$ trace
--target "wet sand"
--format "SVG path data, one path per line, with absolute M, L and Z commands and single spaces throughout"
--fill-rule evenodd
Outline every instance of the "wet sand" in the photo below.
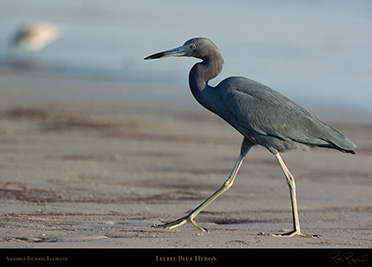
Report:
M 303 231 L 310 234 L 319 234 L 322 238 L 277 238 L 257 234 L 261 232 L 276 233 L 292 227 L 289 193 L 284 177 L 274 157 L 263 148 L 255 147 L 250 151 L 232 188 L 202 212 L 195 220 L 210 231 L 203 234 L 189 223 L 173 230 L 153 229 L 151 225 L 177 219 L 196 207 L 225 181 L 237 158 L 242 137 L 222 120 L 198 106 L 191 97 L 174 103 L 151 101 L 158 87 L 164 88 L 165 84 L 158 84 L 61 77 L 45 77 L 39 73 L 15 73 L 3 70 L 0 74 L 1 98 L 0 107 L 0 248 L 26 248 L 149 247 L 153 248 L 174 247 L 188 248 L 277 247 L 372 247 L 372 122 L 359 116 L 318 116 L 345 134 L 358 145 L 355 156 L 331 150 L 315 149 L 309 152 L 295 151 L 282 154 L 283 158 L 296 178 L 301 226 Z M 105 98 L 105 92 L 115 93 L 121 97 Z M 166 87 L 157 98 L 166 96 Z M 170 102 L 178 98 L 172 96 Z

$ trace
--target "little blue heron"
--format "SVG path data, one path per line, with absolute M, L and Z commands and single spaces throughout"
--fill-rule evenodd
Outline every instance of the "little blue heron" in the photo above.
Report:
M 347 153 L 355 154 L 354 150 L 356 146 L 349 139 L 339 132 L 313 116 L 303 108 L 281 94 L 262 84 L 244 77 L 230 77 L 224 80 L 214 87 L 208 85 L 208 81 L 216 77 L 221 71 L 224 61 L 220 52 L 214 43 L 206 38 L 194 38 L 187 41 L 180 47 L 150 55 L 144 60 L 168 57 L 193 57 L 203 60 L 194 65 L 189 74 L 189 85 L 193 95 L 201 105 L 222 118 L 244 136 L 240 154 L 230 175 L 221 187 L 207 199 L 186 216 L 172 222 L 153 226 L 171 229 L 190 222 L 201 231 L 208 231 L 194 221 L 195 217 L 205 208 L 219 196 L 231 187 L 245 157 L 250 149 L 255 145 L 261 145 L 270 151 L 276 158 L 286 178 L 290 193 L 293 222 L 293 230 L 282 234 L 276 234 L 271 236 L 293 236 L 314 237 L 318 235 L 309 235 L 301 232 L 297 204 L 294 178 L 286 166 L 279 153 L 298 148 L 305 149 L 312 147 L 321 147 L 335 149 Z

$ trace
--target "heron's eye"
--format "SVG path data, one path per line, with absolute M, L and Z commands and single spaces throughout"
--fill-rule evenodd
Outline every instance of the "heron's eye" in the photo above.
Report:
M 192 44 L 188 47 L 192 50 L 194 50 L 196 47 L 196 45 L 194 44 Z

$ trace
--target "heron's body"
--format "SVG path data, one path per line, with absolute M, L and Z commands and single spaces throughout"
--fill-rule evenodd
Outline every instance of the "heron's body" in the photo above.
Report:
M 252 146 L 261 145 L 274 154 L 286 177 L 290 192 L 294 230 L 287 235 L 310 236 L 301 233 L 297 207 L 296 195 L 294 178 L 289 171 L 279 153 L 298 148 L 306 149 L 310 147 L 322 147 L 335 149 L 344 152 L 354 154 L 355 145 L 342 134 L 313 116 L 303 108 L 276 91 L 262 84 L 244 77 L 230 77 L 222 81 L 215 87 L 208 86 L 208 81 L 219 75 L 224 62 L 221 54 L 215 45 L 208 38 L 195 38 L 188 40 L 182 47 L 154 54 L 144 59 L 152 59 L 171 56 L 190 56 L 202 59 L 203 60 L 193 66 L 189 75 L 189 85 L 194 97 L 200 104 L 226 121 L 244 136 L 240 155 L 229 177 L 220 189 L 219 189 L 188 215 L 173 222 L 162 225 L 158 227 L 172 228 L 180 226 L 188 221 L 201 230 L 205 230 L 192 219 L 220 195 L 231 187 L 246 155 Z
M 214 87 L 206 86 L 203 91 L 194 92 L 194 95 L 200 104 L 212 112 L 218 115 L 230 124 L 252 143 L 264 146 L 270 151 L 274 153 L 275 151 L 282 152 L 296 148 L 321 147 L 333 148 L 345 152 L 353 153 L 353 145 L 347 138 L 337 131 L 319 120 L 304 109 L 281 94 L 273 90 L 266 86 L 252 80 L 242 77 L 231 77 L 222 81 L 218 86 Z

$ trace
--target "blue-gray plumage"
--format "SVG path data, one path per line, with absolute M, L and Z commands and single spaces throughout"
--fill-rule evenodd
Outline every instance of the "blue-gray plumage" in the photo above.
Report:
M 312 147 L 322 147 L 336 149 L 343 152 L 354 154 L 355 145 L 341 133 L 319 120 L 301 107 L 281 94 L 262 84 L 244 77 L 230 77 L 224 80 L 215 87 L 208 86 L 208 81 L 214 78 L 221 72 L 224 60 L 220 52 L 213 42 L 206 38 L 194 38 L 189 40 L 181 47 L 154 54 L 144 59 L 153 59 L 174 56 L 185 56 L 199 58 L 203 60 L 193 66 L 189 75 L 189 84 L 193 95 L 200 104 L 226 121 L 244 136 L 240 155 L 228 179 L 217 191 L 188 215 L 173 222 L 155 226 L 171 229 L 182 225 L 188 221 L 201 230 L 207 231 L 193 220 L 202 210 L 220 195 L 231 187 L 233 183 L 245 156 L 252 146 L 259 145 L 266 147 L 269 151 L 275 155 L 286 177 L 290 192 L 294 230 L 278 236 L 291 236 L 296 235 L 309 237 L 310 235 L 301 233 L 297 207 L 295 185 L 294 179 L 286 166 L 279 153 L 298 148 L 305 149 Z

